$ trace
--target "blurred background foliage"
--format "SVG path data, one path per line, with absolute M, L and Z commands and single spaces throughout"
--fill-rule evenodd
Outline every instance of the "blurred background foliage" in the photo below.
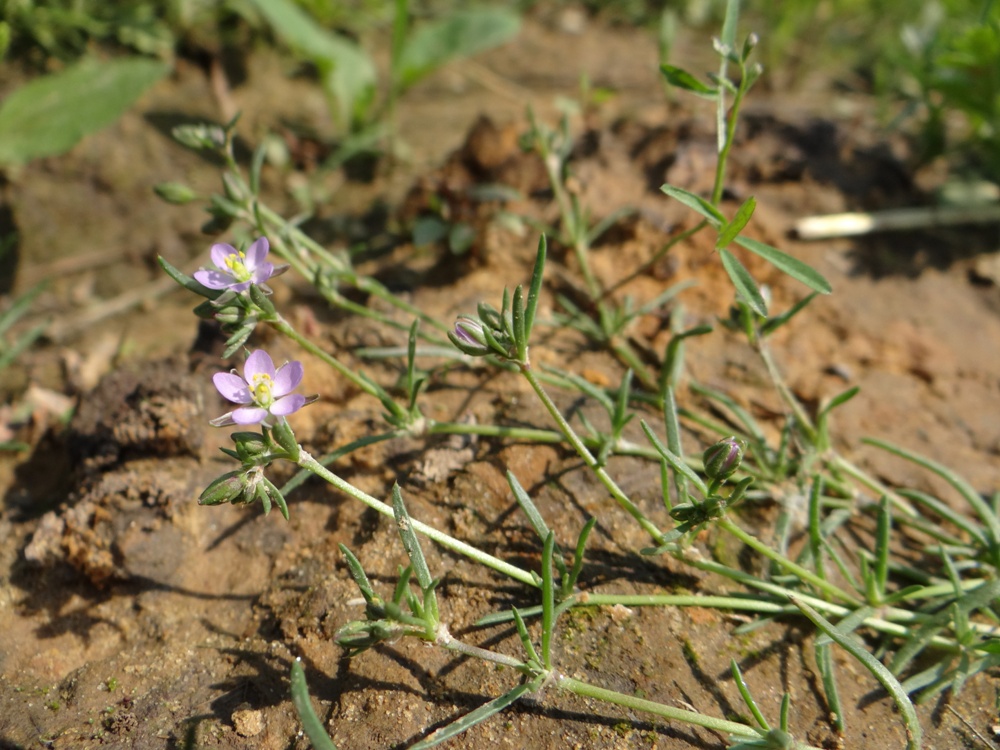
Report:
M 766 67 L 794 84 L 819 69 L 836 86 L 878 95 L 887 126 L 905 128 L 918 140 L 918 155 L 923 162 L 944 154 L 953 160 L 954 168 L 993 177 L 1000 169 L 1000 3 L 994 0 L 750 0 L 744 5 L 745 28 L 760 34 Z M 176 56 L 204 57 L 228 49 L 252 50 L 254 44 L 277 44 L 302 57 L 269 16 L 260 0 L 0 0 L 0 43 L 7 39 L 6 59 L 40 73 L 55 71 L 87 55 L 138 54 L 170 61 Z M 393 45 L 398 29 L 395 22 L 402 8 L 412 26 L 488 4 L 462 0 L 290 0 L 322 31 L 365 50 Z M 688 30 L 717 28 L 724 0 L 523 0 L 493 5 L 525 15 L 569 8 L 580 9 L 599 21 L 616 26 L 641 27 L 645 33 L 660 34 L 664 55 L 669 55 L 672 39 Z M 372 118 L 391 116 L 391 106 L 362 113 L 355 131 L 371 125 Z M 396 84 L 381 82 L 382 89 Z

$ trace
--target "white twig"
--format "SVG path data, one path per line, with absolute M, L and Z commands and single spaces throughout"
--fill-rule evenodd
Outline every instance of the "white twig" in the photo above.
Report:
M 883 231 L 909 230 L 967 224 L 979 224 L 1000 222 L 1000 205 L 991 204 L 962 207 L 934 207 L 894 209 L 869 213 L 857 212 L 806 217 L 796 222 L 794 232 L 801 239 L 811 240 L 860 235 Z

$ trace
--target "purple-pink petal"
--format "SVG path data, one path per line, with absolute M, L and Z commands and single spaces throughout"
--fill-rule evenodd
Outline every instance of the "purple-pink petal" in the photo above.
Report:
M 244 425 L 256 424 L 261 422 L 268 416 L 268 411 L 261 407 L 242 407 L 232 411 L 232 419 L 235 424 Z
M 228 257 L 235 254 L 238 255 L 238 251 L 229 244 L 221 243 L 213 244 L 210 250 L 210 258 L 217 268 L 224 270 L 228 268 L 226 261 Z
M 275 368 L 272 359 L 264 349 L 259 349 L 252 352 L 247 359 L 244 368 L 244 376 L 247 383 L 251 382 L 256 375 L 266 375 L 273 380 L 275 376 Z
M 298 410 L 304 406 L 306 402 L 305 396 L 298 394 L 290 394 L 278 399 L 271 405 L 270 410 L 271 414 L 278 416 L 286 416 Z
M 202 269 L 195 272 L 193 275 L 196 281 L 208 288 L 218 290 L 229 288 L 233 283 L 233 277 L 220 271 L 209 269 Z
M 273 275 L 274 269 L 274 264 L 267 262 L 265 262 L 252 269 L 252 282 L 259 285 L 267 281 Z
M 269 250 L 269 243 L 266 237 L 260 237 L 248 247 L 245 253 L 245 266 L 251 271 L 264 263 Z
M 291 361 L 280 366 L 275 373 L 272 388 L 272 395 L 276 397 L 284 396 L 296 388 L 300 383 L 303 377 L 304 371 L 301 362 L 297 361 Z
M 251 395 L 244 379 L 233 373 L 227 372 L 220 372 L 213 375 L 213 383 L 221 395 L 228 400 L 235 403 L 244 404 L 252 403 L 253 399 Z

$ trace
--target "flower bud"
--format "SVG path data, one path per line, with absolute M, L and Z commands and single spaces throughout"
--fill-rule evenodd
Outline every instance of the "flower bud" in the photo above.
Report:
M 172 204 L 181 205 L 191 202 L 198 199 L 198 194 L 188 186 L 181 183 L 171 182 L 164 182 L 154 186 L 154 192 L 162 199 Z
M 207 149 L 217 150 L 225 144 L 226 137 L 223 129 L 217 126 L 204 124 L 196 125 L 189 124 L 174 127 L 171 134 L 178 142 L 194 150 Z
M 712 480 L 724 481 L 734 474 L 740 466 L 746 449 L 746 442 L 731 436 L 717 443 L 706 450 L 703 455 L 704 470 L 706 475 Z
M 483 356 L 490 353 L 491 349 L 487 342 L 482 323 L 470 317 L 460 317 L 457 321 L 452 332 L 449 332 L 449 337 L 453 344 L 464 353 L 473 356 Z
M 244 466 L 254 465 L 269 462 L 270 458 L 271 447 L 267 439 L 261 434 L 250 432 L 238 432 L 231 435 L 234 442 L 236 451 Z
M 221 476 L 214 480 L 201 494 L 198 501 L 199 505 L 216 505 L 228 502 L 233 502 L 243 494 L 245 487 L 243 472 L 235 471 Z
M 295 462 L 299 459 L 301 449 L 288 423 L 283 419 L 279 419 L 277 423 L 271 431 L 271 436 L 276 444 L 286 452 L 288 460 Z

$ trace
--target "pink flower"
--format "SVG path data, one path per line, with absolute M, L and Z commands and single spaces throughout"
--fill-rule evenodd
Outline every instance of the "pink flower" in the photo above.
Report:
M 253 284 L 262 285 L 275 274 L 275 266 L 265 260 L 269 251 L 269 241 L 264 237 L 259 237 L 244 253 L 225 243 L 214 244 L 211 248 L 211 259 L 216 268 L 212 269 L 201 269 L 193 274 L 194 278 L 205 287 L 216 290 L 231 290 L 235 292 L 244 292 Z
M 276 369 L 270 356 L 263 350 L 255 350 L 248 356 L 241 376 L 234 371 L 216 373 L 213 377 L 213 383 L 221 395 L 228 400 L 242 406 L 210 422 L 215 426 L 258 424 L 264 422 L 268 416 L 285 417 L 300 409 L 308 401 L 304 395 L 290 393 L 301 383 L 304 371 L 300 361 L 287 362 Z

